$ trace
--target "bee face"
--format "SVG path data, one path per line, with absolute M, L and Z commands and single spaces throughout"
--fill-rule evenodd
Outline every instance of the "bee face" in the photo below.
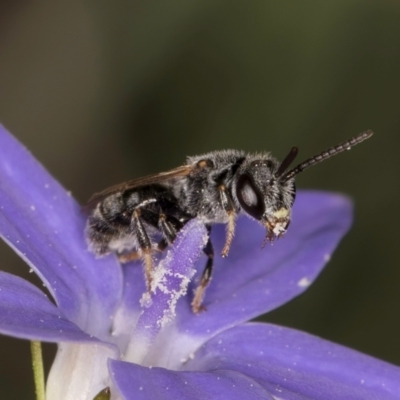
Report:
M 239 203 L 244 212 L 267 228 L 267 236 L 271 239 L 276 236 L 281 237 L 285 232 L 290 222 L 291 214 L 291 208 L 294 202 L 295 194 L 294 179 L 282 183 L 277 175 L 279 168 L 279 162 L 267 155 L 243 165 L 242 172 L 238 177 L 236 185 L 236 196 Z

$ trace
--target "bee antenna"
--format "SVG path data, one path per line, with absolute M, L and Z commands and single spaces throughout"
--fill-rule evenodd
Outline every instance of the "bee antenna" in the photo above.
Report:
M 279 180 L 283 183 L 291 179 L 299 173 L 308 168 L 312 166 L 344 151 L 349 150 L 356 145 L 371 137 L 374 133 L 370 130 L 368 130 L 354 137 L 347 141 L 343 142 L 336 146 L 332 147 L 318 155 L 312 157 L 303 162 L 282 176 Z M 279 167 L 279 171 L 282 169 Z
M 288 154 L 282 162 L 279 167 L 275 175 L 276 178 L 279 178 L 287 169 L 294 160 L 296 157 L 298 153 L 298 148 L 296 147 L 292 147 L 292 148 Z

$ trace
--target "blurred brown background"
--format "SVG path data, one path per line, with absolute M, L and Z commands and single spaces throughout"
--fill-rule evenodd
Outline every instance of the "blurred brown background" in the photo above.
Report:
M 81 2 L 72 0 L 67 2 L 2 1 L 0 5 L 0 121 L 22 141 L 82 204 L 94 192 L 121 181 L 145 174 L 169 169 L 182 163 L 186 156 L 229 147 L 251 151 L 270 150 L 281 160 L 292 145 L 300 146 L 302 159 L 369 128 L 375 130 L 375 136 L 364 144 L 299 176 L 297 186 L 345 192 L 355 201 L 355 224 L 317 282 L 301 297 L 265 316 L 265 320 L 304 330 L 400 365 L 400 256 L 398 244 L 399 209 L 400 53 L 400 3 L 395 1 L 338 0 L 314 1 L 252 1 L 171 0 L 91 1 Z M 0 394 L 9 399 L 34 399 L 28 342 L 6 337 L 0 337 Z M 30 278 L 28 268 L 1 242 L 1 269 Z M 51 357 L 51 347 L 45 351 Z

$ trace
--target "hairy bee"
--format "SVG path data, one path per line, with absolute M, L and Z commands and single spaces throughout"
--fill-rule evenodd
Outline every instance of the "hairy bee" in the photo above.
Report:
M 187 164 L 167 172 L 152 175 L 130 181 L 114 186 L 94 195 L 89 201 L 89 205 L 92 210 L 87 223 L 86 234 L 90 249 L 99 256 L 115 251 L 123 263 L 140 257 L 144 260 L 145 274 L 148 290 L 151 286 L 153 265 L 152 253 L 157 249 L 162 250 L 173 242 L 177 234 L 189 220 L 198 217 L 203 220 L 209 231 L 214 223 L 227 223 L 226 240 L 221 256 L 227 257 L 234 235 L 236 218 L 239 213 L 243 213 L 261 223 L 266 229 L 266 235 L 264 243 L 283 236 L 289 225 L 296 191 L 294 180 L 295 176 L 305 169 L 354 146 L 373 135 L 372 131 L 366 131 L 351 139 L 310 158 L 288 171 L 298 152 L 294 146 L 283 161 L 279 162 L 268 153 L 250 154 L 235 150 L 214 151 L 200 156 L 188 157 Z M 208 259 L 192 302 L 192 309 L 196 313 L 202 309 L 202 300 L 212 275 L 214 252 L 210 239 L 203 250 Z M 156 246 L 153 242 L 155 237 L 162 237 Z

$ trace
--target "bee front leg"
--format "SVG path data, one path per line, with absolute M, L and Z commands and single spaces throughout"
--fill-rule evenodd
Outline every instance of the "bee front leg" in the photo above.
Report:
M 196 314 L 200 312 L 205 310 L 205 308 L 202 304 L 203 299 L 205 291 L 211 280 L 213 269 L 214 251 L 210 236 L 209 237 L 207 243 L 203 251 L 208 258 L 205 268 L 202 274 L 200 282 L 198 286 L 195 291 L 195 295 L 191 304 L 193 312 Z M 211 226 L 207 227 L 209 235 L 211 230 Z
M 228 218 L 227 228 L 226 235 L 226 241 L 223 249 L 221 253 L 222 257 L 227 257 L 229 252 L 230 247 L 234 236 L 235 229 L 235 225 L 236 213 L 233 200 L 227 190 L 225 185 L 221 185 L 218 189 L 219 189 L 220 197 L 221 204 L 227 214 Z

